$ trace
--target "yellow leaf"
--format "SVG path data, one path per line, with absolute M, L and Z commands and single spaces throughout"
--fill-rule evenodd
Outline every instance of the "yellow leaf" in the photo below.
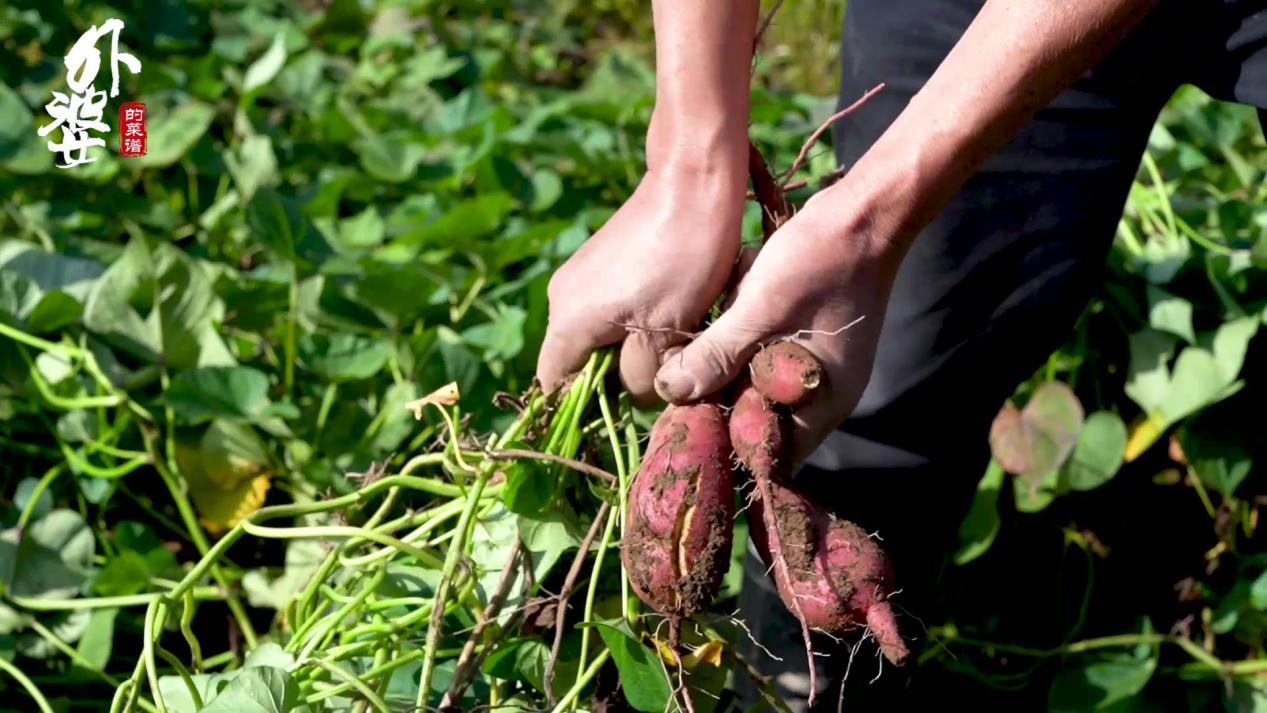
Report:
M 211 534 L 218 535 L 231 528 L 243 519 L 262 507 L 270 485 L 270 475 L 261 475 L 249 480 L 244 481 L 234 488 L 227 490 L 216 487 L 190 488 L 192 499 L 199 514 L 199 520 Z
M 682 659 L 683 666 L 688 670 L 693 669 L 701 663 L 717 666 L 721 666 L 724 644 L 719 641 L 709 641 L 695 648 Z
M 678 666 L 678 658 L 676 653 L 668 643 L 652 635 L 647 636 L 663 661 L 670 666 Z
M 220 534 L 262 506 L 269 488 L 274 468 L 268 451 L 250 426 L 217 419 L 212 421 L 199 435 L 184 434 L 176 442 L 176 462 L 203 525 L 211 534 Z
M 1132 424 L 1125 449 L 1124 460 L 1128 463 L 1133 461 L 1147 450 L 1164 432 L 1165 425 L 1157 416 L 1143 415 Z
M 460 398 L 457 382 L 452 382 L 423 397 L 407 403 L 405 407 L 412 411 L 416 420 L 421 420 L 423 409 L 429 404 L 439 406 L 451 406 L 457 404 Z

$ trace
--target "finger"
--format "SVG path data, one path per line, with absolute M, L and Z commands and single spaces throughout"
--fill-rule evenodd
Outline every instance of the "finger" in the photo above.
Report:
M 797 409 L 791 416 L 790 450 L 793 464 L 799 464 L 811 455 L 823 442 L 851 413 L 856 403 L 845 402 L 840 399 L 840 395 L 827 390 L 821 390 L 809 403 Z M 830 380 L 830 375 L 825 375 L 825 379 Z M 829 382 L 822 385 L 829 386 Z
M 537 357 L 537 380 L 546 394 L 552 394 L 567 377 L 574 374 L 584 367 L 590 353 L 602 344 L 594 343 L 593 339 L 588 339 L 572 336 L 568 333 L 546 328 L 546 337 L 541 343 L 541 353 Z
M 761 340 L 769 335 L 768 329 L 752 319 L 746 310 L 734 308 L 722 314 L 702 335 L 686 345 L 678 355 L 666 361 L 657 374 L 654 387 L 661 397 L 673 403 L 689 402 L 714 392 L 732 381 L 745 366 Z
M 632 331 L 623 343 L 620 356 L 620 374 L 624 387 L 631 395 L 634 405 L 645 408 L 655 405 L 660 399 L 654 387 L 655 376 L 660 367 L 664 351 L 682 343 L 688 336 L 684 333 L 680 333 L 675 330 L 657 330 L 653 331 Z
M 874 357 L 874 341 L 867 335 L 846 332 L 842 335 L 820 334 L 800 341 L 823 365 L 823 377 L 810 402 L 796 409 L 791 415 L 792 427 L 790 437 L 793 462 L 799 463 L 809 456 L 855 409 L 868 382 Z
M 746 247 L 741 249 L 729 279 L 725 292 L 726 296 L 723 302 L 722 309 L 730 309 L 737 295 L 738 288 L 743 278 L 751 268 L 759 253 L 760 249 L 756 247 Z

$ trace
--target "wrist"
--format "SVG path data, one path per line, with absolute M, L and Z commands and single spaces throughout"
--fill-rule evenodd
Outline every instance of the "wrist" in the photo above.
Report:
M 658 106 L 653 112 L 646 141 L 647 171 L 661 176 L 694 180 L 705 179 L 711 183 L 729 185 L 733 189 L 747 187 L 747 136 L 746 113 L 737 119 L 726 115 L 699 110 L 684 112 L 672 107 Z

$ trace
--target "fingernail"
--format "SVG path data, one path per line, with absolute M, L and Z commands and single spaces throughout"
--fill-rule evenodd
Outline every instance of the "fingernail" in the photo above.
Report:
M 655 380 L 655 385 L 658 393 L 665 399 L 672 402 L 682 402 L 692 400 L 698 396 L 699 384 L 695 377 L 683 368 L 672 366 L 662 370 Z

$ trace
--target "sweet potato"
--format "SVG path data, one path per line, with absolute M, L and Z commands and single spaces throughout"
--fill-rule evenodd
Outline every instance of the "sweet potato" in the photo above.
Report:
M 780 341 L 758 351 L 751 360 L 750 367 L 753 384 L 762 395 L 775 402 L 794 408 L 808 401 L 819 386 L 823 375 L 821 364 L 807 349 L 791 341 Z
M 787 567 L 773 566 L 778 591 L 784 603 L 798 615 L 807 627 L 838 635 L 866 626 L 875 638 L 883 655 L 894 664 L 901 664 L 908 652 L 887 599 L 893 588 L 893 575 L 887 557 L 876 541 L 856 525 L 815 506 L 794 490 L 780 483 L 769 482 L 771 505 L 758 501 L 751 525 L 753 541 L 769 566 L 777 555 L 784 558 Z
M 794 362 L 801 374 L 821 372 L 814 357 L 798 346 L 785 342 L 786 347 L 773 346 L 761 353 L 775 352 L 760 368 L 753 358 L 754 385 L 742 386 L 730 415 L 729 434 L 738 459 L 752 475 L 756 484 L 751 534 L 771 571 L 782 600 L 802 623 L 808 651 L 810 629 L 820 629 L 836 636 L 865 625 L 871 630 L 886 658 L 897 664 L 908 655 L 887 599 L 893 588 L 892 572 L 883 549 L 859 527 L 816 506 L 785 482 L 784 430 L 786 414 L 764 396 L 755 374 L 781 370 L 786 374 Z M 774 379 L 775 394 L 790 395 L 791 378 Z
M 704 610 L 716 595 L 728 565 L 733 533 L 734 504 L 730 441 L 722 411 L 715 404 L 703 403 L 667 407 L 654 425 L 646 455 L 629 491 L 622 558 L 636 594 L 646 603 L 673 620 Z
M 775 409 L 774 404 L 761 395 L 753 385 L 747 384 L 740 389 L 730 415 L 728 424 L 731 443 L 740 462 L 752 473 L 777 478 L 785 461 L 783 455 L 785 436 L 784 429 L 785 421 Z

